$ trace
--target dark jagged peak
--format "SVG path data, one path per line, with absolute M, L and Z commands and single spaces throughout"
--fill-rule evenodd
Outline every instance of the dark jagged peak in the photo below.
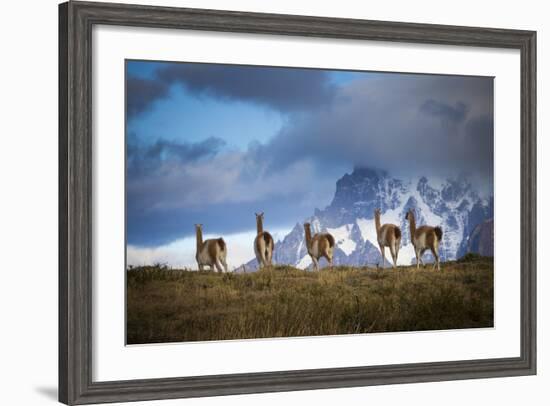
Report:
M 470 211 L 468 216 L 468 220 L 466 226 L 466 232 L 471 233 L 475 227 L 486 219 L 493 217 L 493 212 L 492 205 L 488 206 L 479 198 L 473 205 Z
M 441 196 L 442 192 L 431 185 L 426 176 L 422 176 L 419 180 L 417 184 L 417 189 L 422 199 L 425 203 L 431 207 L 435 214 L 440 215 L 447 210 L 445 202 Z
M 467 199 L 463 199 L 457 208 L 458 211 L 463 211 L 468 209 L 470 205 L 470 203 Z
M 287 237 L 293 234 L 300 233 L 302 230 L 303 226 L 299 223 L 297 222 L 291 231 L 289 235 L 287 235 Z M 285 238 L 286 240 L 286 237 Z
M 373 194 L 378 188 L 382 180 L 388 176 L 385 171 L 368 168 L 355 168 L 351 174 L 346 174 L 337 181 L 335 195 L 331 206 L 338 205 L 340 201 L 347 202 L 352 195 L 358 197 L 362 195 L 366 198 L 369 194 Z
M 330 205 L 322 212 L 321 216 L 327 217 L 339 224 L 346 222 L 351 223 L 356 217 L 372 218 L 374 208 L 379 208 L 383 211 L 397 207 L 400 202 L 400 196 L 404 191 L 404 186 L 402 181 L 392 177 L 384 170 L 362 167 L 356 167 L 351 174 L 346 174 L 337 181 L 335 195 Z
M 494 249 L 494 224 L 493 219 L 488 219 L 490 220 L 485 220 L 476 226 L 471 233 L 468 239 L 467 252 L 477 253 L 483 256 L 493 256 L 494 254 L 493 247 Z
M 300 223 L 296 223 L 296 224 L 293 228 L 290 233 L 286 235 L 282 241 L 283 242 L 278 242 L 279 245 L 286 246 L 292 246 L 297 244 L 301 241 L 303 233 L 303 227 Z
M 416 210 L 418 206 L 418 202 L 416 198 L 414 196 L 410 196 L 404 206 L 403 213 L 404 215 L 410 209 Z
M 433 201 L 439 198 L 439 191 L 438 191 L 429 185 L 428 179 L 424 176 L 419 179 L 417 186 L 417 190 L 426 202 L 427 201 Z
M 418 183 L 417 190 L 421 191 L 421 188 L 428 184 L 428 180 L 426 176 L 422 176 L 419 180 Z
M 360 229 L 356 222 L 354 222 L 351 230 L 350 235 L 351 239 L 357 243 L 363 244 L 364 242 L 364 240 Z
M 453 179 L 448 179 L 441 192 L 441 197 L 446 201 L 455 201 L 459 199 L 468 194 L 471 190 L 471 185 L 465 175 L 460 175 Z
M 304 232 L 303 225 L 297 222 L 296 224 L 290 233 L 284 237 L 283 241 L 276 244 L 274 252 L 274 262 L 281 264 L 293 264 L 300 260 L 306 252 L 306 248 L 303 243 L 304 239 Z

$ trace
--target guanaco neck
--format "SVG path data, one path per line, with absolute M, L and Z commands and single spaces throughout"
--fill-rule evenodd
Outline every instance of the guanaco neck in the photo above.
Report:
M 375 225 L 377 234 L 379 234 L 381 226 L 380 217 L 380 213 L 377 211 L 375 211 L 374 215 L 375 221 Z
M 203 238 L 202 231 L 201 227 L 196 227 L 196 242 L 197 254 L 201 250 L 203 242 Z
M 261 234 L 263 231 L 263 221 L 261 216 L 256 216 L 257 228 L 257 234 Z
M 409 218 L 410 230 L 411 240 L 413 240 L 415 234 L 416 226 L 415 220 L 415 216 L 412 211 L 410 212 L 409 213 Z
M 305 224 L 304 226 L 306 243 L 307 247 L 310 248 L 311 246 L 311 241 L 312 239 L 310 226 L 309 224 Z

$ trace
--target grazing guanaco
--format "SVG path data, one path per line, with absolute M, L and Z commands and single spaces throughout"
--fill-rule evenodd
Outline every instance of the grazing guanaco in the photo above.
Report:
M 381 213 L 380 209 L 378 207 L 374 212 L 375 223 L 377 235 L 377 239 L 380 249 L 383 261 L 383 267 L 385 267 L 385 247 L 389 247 L 393 262 L 393 267 L 396 268 L 401 239 L 401 231 L 399 227 L 393 224 L 387 224 L 381 225 L 380 217 Z
M 310 223 L 305 223 L 304 225 L 307 250 L 313 262 L 315 270 L 319 270 L 318 260 L 322 257 L 326 258 L 330 267 L 332 267 L 333 253 L 335 242 L 334 237 L 328 233 L 319 233 L 312 236 Z
M 226 260 L 227 254 L 227 249 L 225 241 L 221 237 L 216 239 L 210 239 L 203 241 L 202 228 L 202 224 L 195 224 L 196 232 L 196 258 L 200 272 L 203 271 L 205 265 L 210 267 L 210 271 L 215 269 L 219 272 L 228 271 Z
M 440 271 L 440 259 L 438 249 L 443 233 L 441 227 L 438 226 L 434 227 L 425 225 L 417 228 L 415 218 L 414 211 L 410 208 L 406 214 L 406 218 L 409 222 L 410 228 L 411 241 L 414 247 L 417 261 L 417 270 L 420 262 L 424 267 L 424 263 L 422 260 L 422 256 L 426 250 L 430 249 L 435 259 L 433 268 L 437 267 Z
M 259 267 L 272 266 L 272 259 L 274 248 L 274 242 L 272 237 L 270 233 L 263 230 L 263 223 L 264 213 L 263 212 L 259 213 L 255 213 L 256 217 L 257 235 L 254 241 L 254 248 L 256 257 Z

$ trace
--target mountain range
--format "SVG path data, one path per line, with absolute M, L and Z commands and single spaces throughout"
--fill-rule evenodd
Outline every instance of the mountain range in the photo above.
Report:
M 410 238 L 409 223 L 404 217 L 409 208 L 415 209 L 417 225 L 440 226 L 443 230 L 443 237 L 440 246 L 441 261 L 457 259 L 469 252 L 493 256 L 493 197 L 481 197 L 466 176 L 436 180 L 425 176 L 407 179 L 399 179 L 382 170 L 367 168 L 355 168 L 352 173 L 346 174 L 337 181 L 335 194 L 331 203 L 325 209 L 315 209 L 313 215 L 296 224 L 289 234 L 275 244 L 274 259 L 275 264 L 286 264 L 306 269 L 312 264 L 305 243 L 303 222 L 311 222 L 313 232 L 329 231 L 335 238 L 334 265 L 382 266 L 382 258 L 378 248 L 374 218 L 374 209 L 380 207 L 382 223 L 392 223 L 401 227 L 402 235 L 398 264 L 405 265 L 416 263 L 414 251 Z M 256 269 L 257 264 L 255 259 L 245 265 L 246 269 Z M 425 263 L 431 261 L 431 254 L 424 254 Z M 386 266 L 389 266 L 389 253 L 386 249 Z

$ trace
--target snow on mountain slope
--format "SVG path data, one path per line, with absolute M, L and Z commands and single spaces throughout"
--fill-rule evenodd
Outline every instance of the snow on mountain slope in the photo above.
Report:
M 301 269 L 305 269 L 309 267 L 312 263 L 311 257 L 308 255 L 306 255 L 302 257 L 302 258 L 296 265 L 297 268 Z
M 374 243 L 377 241 L 377 237 L 374 219 L 358 218 L 357 217 L 356 222 L 361 232 L 361 235 L 364 240 L 368 240 Z
M 356 248 L 357 244 L 350 236 L 352 229 L 353 224 L 345 224 L 340 227 L 336 228 L 327 228 L 327 232 L 329 232 L 335 238 L 336 246 L 342 250 L 346 255 L 350 255 Z

